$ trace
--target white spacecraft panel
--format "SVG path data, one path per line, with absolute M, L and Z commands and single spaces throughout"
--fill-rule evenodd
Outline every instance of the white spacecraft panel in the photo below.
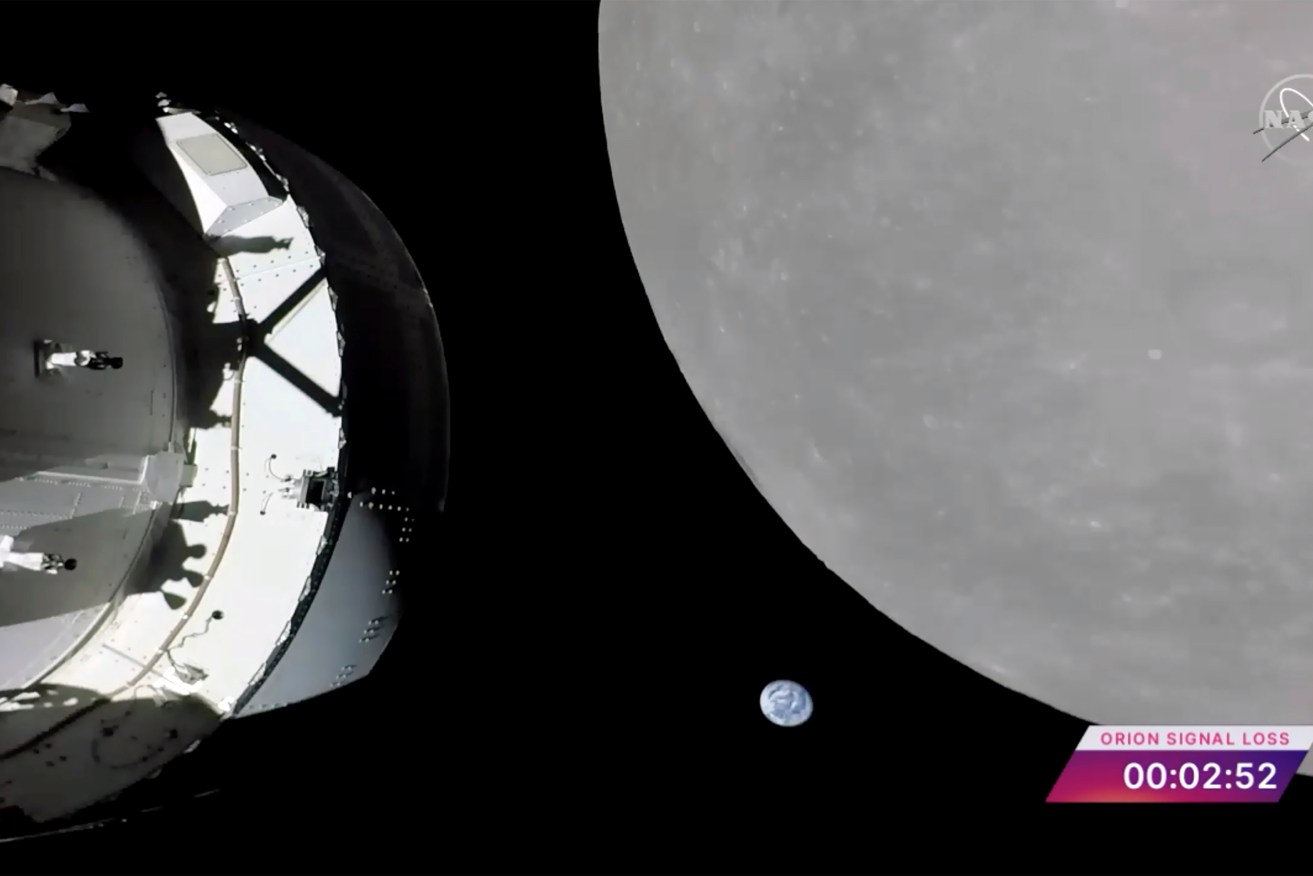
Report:
M 341 421 L 336 406 L 325 408 L 322 398 L 311 397 L 296 382 L 302 375 L 336 399 L 341 366 L 337 343 L 337 324 L 320 271 L 321 261 L 294 202 L 290 201 L 243 229 L 241 235 L 228 235 L 212 242 L 217 252 L 226 253 L 232 295 L 274 356 L 266 357 L 258 347 L 250 350 L 241 374 L 240 403 L 235 420 L 239 430 L 237 501 L 230 509 L 225 538 L 214 546 L 223 553 L 213 570 L 201 607 L 194 609 L 171 650 L 174 659 L 206 673 L 194 691 L 223 713 L 245 692 L 285 636 L 319 552 L 328 516 L 323 510 L 298 507 L 288 488 L 307 471 L 321 471 L 337 463 Z M 233 458 L 225 447 L 200 448 L 195 456 L 202 467 L 222 465 L 217 455 Z M 205 498 L 219 505 L 215 480 Z M 210 619 L 214 609 L 224 612 L 222 622 Z M 190 491 L 184 492 L 183 501 L 195 501 Z M 277 366 L 291 364 L 293 374 Z
M 206 634 L 189 640 L 178 657 L 208 673 L 199 690 L 216 705 L 241 696 L 282 638 L 314 565 L 326 524 L 326 513 L 314 508 L 298 509 L 294 497 L 284 495 L 285 477 L 299 477 L 305 469 L 320 470 L 336 463 L 339 428 L 337 418 L 322 410 L 275 371 L 256 359 L 248 359 L 242 377 L 239 466 L 240 501 L 220 563 L 215 571 L 202 607 L 182 632 L 201 632 L 211 605 L 224 611 L 224 622 L 210 624 Z
M 233 278 L 240 286 L 243 306 L 249 319 L 261 321 L 298 290 L 300 283 L 321 268 L 322 262 L 312 236 L 301 218 L 298 205 L 289 197 L 276 209 L 243 227 L 239 233 L 230 233 L 210 242 L 216 252 L 226 257 Z M 329 336 L 335 339 L 336 329 Z
M 270 192 L 262 178 L 226 137 L 194 113 L 182 113 L 158 118 L 155 125 L 168 151 L 160 152 L 155 132 L 148 132 L 137 144 L 138 164 L 160 190 L 203 236 L 214 238 L 229 233 L 276 209 L 283 201 L 282 192 Z M 176 183 L 179 173 L 185 186 L 180 188 Z
M 259 714 L 353 682 L 368 675 L 375 667 L 396 628 L 400 611 L 404 551 L 397 548 L 408 544 L 416 522 L 416 511 L 405 504 L 397 489 L 372 488 L 353 497 L 344 513 L 333 551 L 314 596 L 313 610 L 307 613 L 285 653 L 249 701 L 237 710 L 235 717 Z
M 265 344 L 333 398 L 339 396 L 341 381 L 341 359 L 337 351 L 337 319 L 330 297 L 330 290 L 326 281 L 321 280 L 301 303 L 276 325 Z

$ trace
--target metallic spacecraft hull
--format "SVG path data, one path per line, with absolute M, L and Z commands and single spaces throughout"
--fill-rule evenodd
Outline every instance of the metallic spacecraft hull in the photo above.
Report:
M 0 573 L 0 811 L 12 824 L 56 821 L 122 792 L 198 744 L 224 720 L 265 712 L 331 691 L 369 674 L 400 620 L 405 583 L 443 505 L 448 437 L 445 366 L 436 319 L 415 265 L 382 211 L 341 174 L 265 128 L 225 111 L 197 112 L 150 100 L 103 115 L 10 89 L 0 115 L 0 290 L 6 305 L 4 413 L 0 415 L 0 527 L 28 549 L 78 557 L 78 570 L 53 576 L 7 569 Z M 114 349 L 126 360 L 119 371 L 43 373 L 32 346 L 46 337 L 76 348 Z

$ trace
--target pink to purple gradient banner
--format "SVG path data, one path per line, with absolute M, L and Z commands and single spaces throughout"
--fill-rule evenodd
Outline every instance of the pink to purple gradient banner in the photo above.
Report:
M 1088 730 L 1046 799 L 1052 803 L 1277 803 L 1313 745 L 1313 728 L 1284 726 L 1136 727 L 1095 726 Z

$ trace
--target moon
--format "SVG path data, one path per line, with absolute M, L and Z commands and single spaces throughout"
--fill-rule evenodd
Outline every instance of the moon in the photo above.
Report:
M 1001 684 L 1094 723 L 1313 723 L 1313 303 L 1308 246 L 1313 170 L 1288 162 L 1261 162 L 1267 148 L 1253 132 L 1254 111 L 1275 83 L 1300 72 L 1313 5 L 1277 3 L 749 2 L 607 2 L 600 11 L 599 48 L 602 109 L 617 198 L 634 259 L 663 334 L 706 413 L 796 536 L 875 607 L 928 643 Z

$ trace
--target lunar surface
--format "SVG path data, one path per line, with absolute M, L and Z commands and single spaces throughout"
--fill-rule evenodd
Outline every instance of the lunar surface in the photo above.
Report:
M 813 710 L 813 701 L 807 689 L 796 682 L 788 680 L 778 680 L 765 686 L 760 696 L 760 705 L 763 715 L 774 724 L 784 727 L 793 727 L 803 724 L 811 717 Z
M 829 567 L 896 622 L 989 678 L 1087 720 L 1102 723 L 1313 723 L 1313 239 L 1313 165 L 1272 159 L 1253 123 L 1273 85 L 1305 70 L 1313 4 L 1245 2 L 705 2 L 607 2 L 598 26 L 602 105 L 617 197 L 634 258 L 662 330 L 697 397 L 777 512 Z

